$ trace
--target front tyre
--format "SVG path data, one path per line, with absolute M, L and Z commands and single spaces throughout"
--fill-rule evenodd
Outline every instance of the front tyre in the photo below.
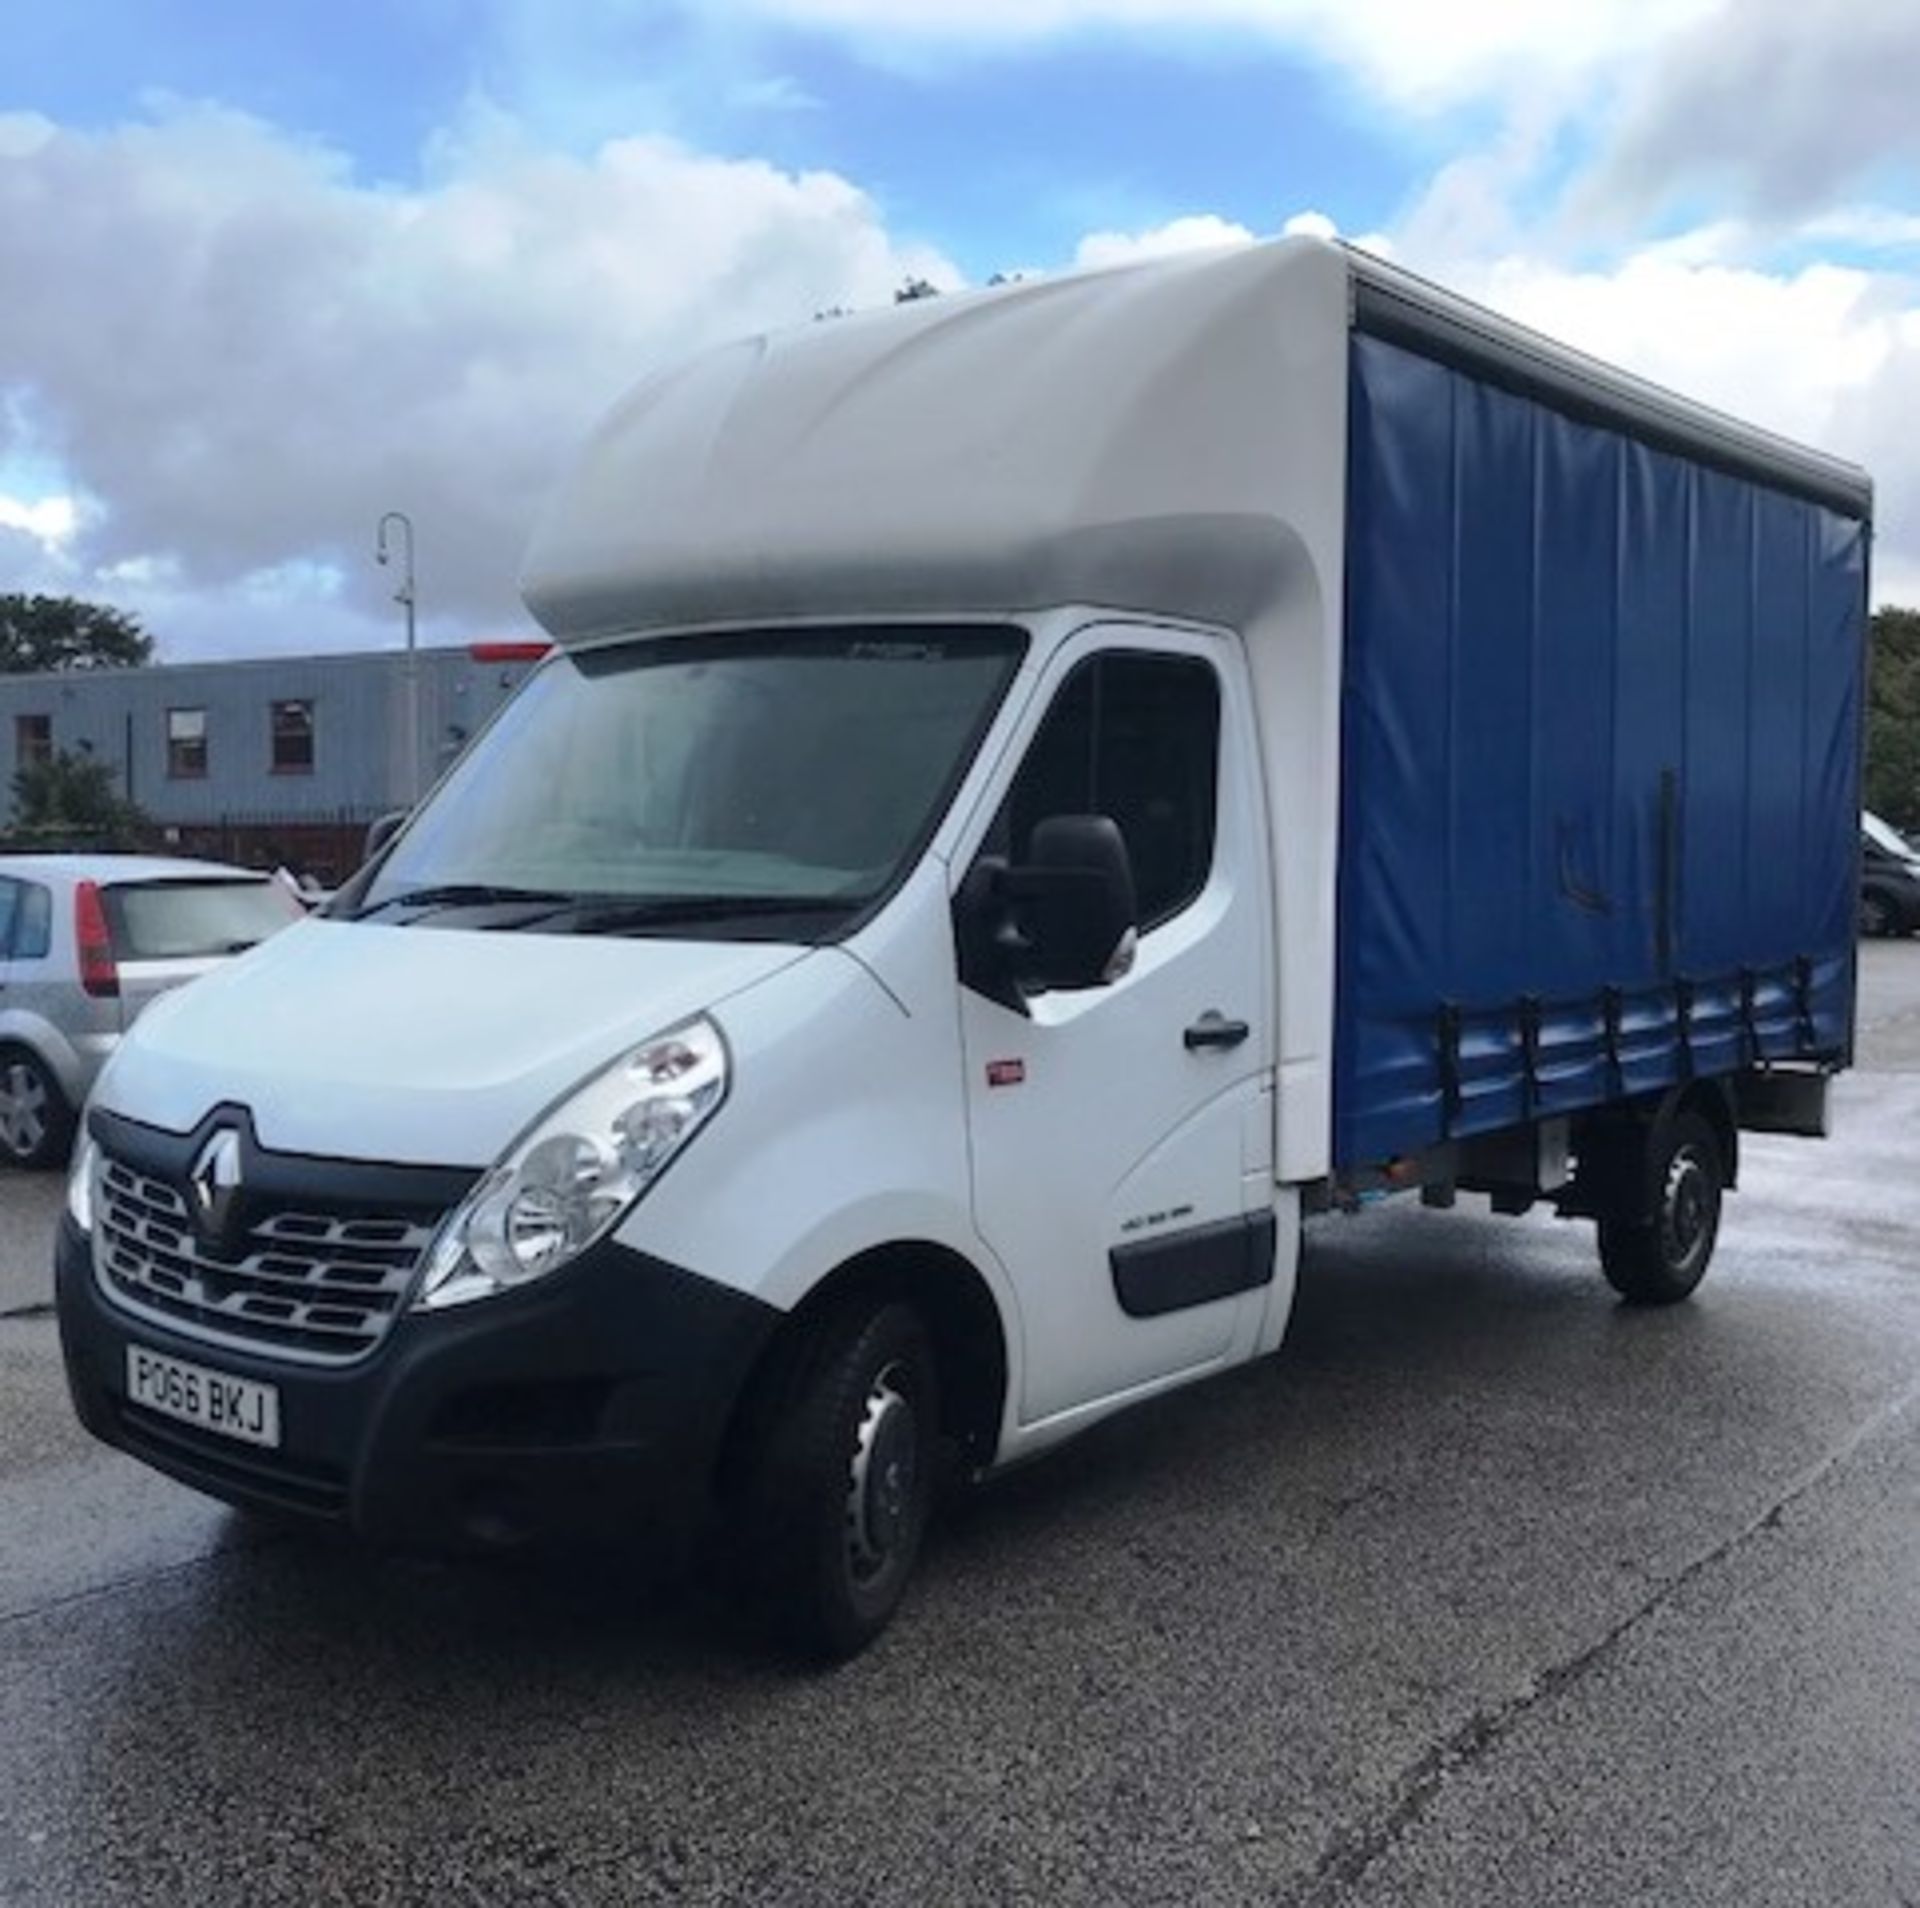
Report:
M 758 1579 L 775 1626 L 798 1651 L 822 1661 L 842 1661 L 859 1652 L 885 1628 L 900 1602 L 918 1558 L 932 1504 L 939 1416 L 938 1384 L 931 1342 L 917 1312 L 895 1301 L 842 1312 L 823 1321 L 799 1352 L 768 1430 L 752 1498 Z
M 1629 1302 L 1653 1305 L 1675 1303 L 1690 1296 L 1706 1272 L 1717 1238 L 1725 1181 L 1719 1145 L 1710 1123 L 1696 1111 L 1681 1111 L 1666 1128 L 1664 1137 L 1650 1143 L 1645 1163 L 1650 1185 L 1651 1217 L 1601 1217 L 1598 1230 L 1602 1268 L 1609 1282 Z

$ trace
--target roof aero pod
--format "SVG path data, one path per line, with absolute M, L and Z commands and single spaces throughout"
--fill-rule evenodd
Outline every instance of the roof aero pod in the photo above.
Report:
M 529 607 L 564 642 L 625 630 L 814 616 L 1016 611 L 1074 603 L 1241 623 L 1298 557 L 1299 457 L 1321 462 L 1313 494 L 1325 491 L 1325 432 L 1299 443 L 1297 392 L 1343 388 L 1349 264 L 1340 249 L 1301 239 L 912 304 L 731 344 L 655 374 L 608 417 L 555 497 L 533 538 L 522 583 Z

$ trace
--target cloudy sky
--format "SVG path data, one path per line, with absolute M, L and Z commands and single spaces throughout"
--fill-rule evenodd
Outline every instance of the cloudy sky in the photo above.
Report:
M 571 443 L 652 362 L 723 336 L 885 300 L 908 273 L 946 285 L 1290 229 L 1336 230 L 1608 358 L 1870 466 L 1881 486 L 1876 595 L 1920 604 L 1920 17 L 1911 0 L 1538 0 L 562 0 L 14 0 L 0 82 L 0 588 L 79 593 L 136 610 L 170 658 L 393 643 L 401 623 L 372 546 L 379 514 L 402 508 L 416 523 L 423 636 L 448 642 L 523 631 L 513 579 L 530 520 Z

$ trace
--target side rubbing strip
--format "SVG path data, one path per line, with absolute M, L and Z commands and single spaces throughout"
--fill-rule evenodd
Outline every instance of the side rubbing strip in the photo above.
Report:
M 1109 1259 L 1117 1298 L 1124 1312 L 1135 1318 L 1152 1317 L 1210 1302 L 1272 1281 L 1276 1250 L 1276 1222 L 1271 1212 L 1246 1216 L 1112 1249 Z

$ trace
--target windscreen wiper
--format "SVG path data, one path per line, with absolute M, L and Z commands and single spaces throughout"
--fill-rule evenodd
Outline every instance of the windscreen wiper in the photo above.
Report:
M 675 925 L 737 919 L 762 919 L 790 917 L 839 919 L 849 917 L 868 904 L 870 897 L 691 894 L 661 896 L 632 901 L 581 901 L 571 931 L 582 934 L 615 934 L 647 931 Z
M 576 897 L 562 892 L 483 883 L 451 883 L 408 890 L 359 909 L 348 919 L 363 920 L 390 910 L 465 907 L 531 905 L 553 908 L 572 906 Z

